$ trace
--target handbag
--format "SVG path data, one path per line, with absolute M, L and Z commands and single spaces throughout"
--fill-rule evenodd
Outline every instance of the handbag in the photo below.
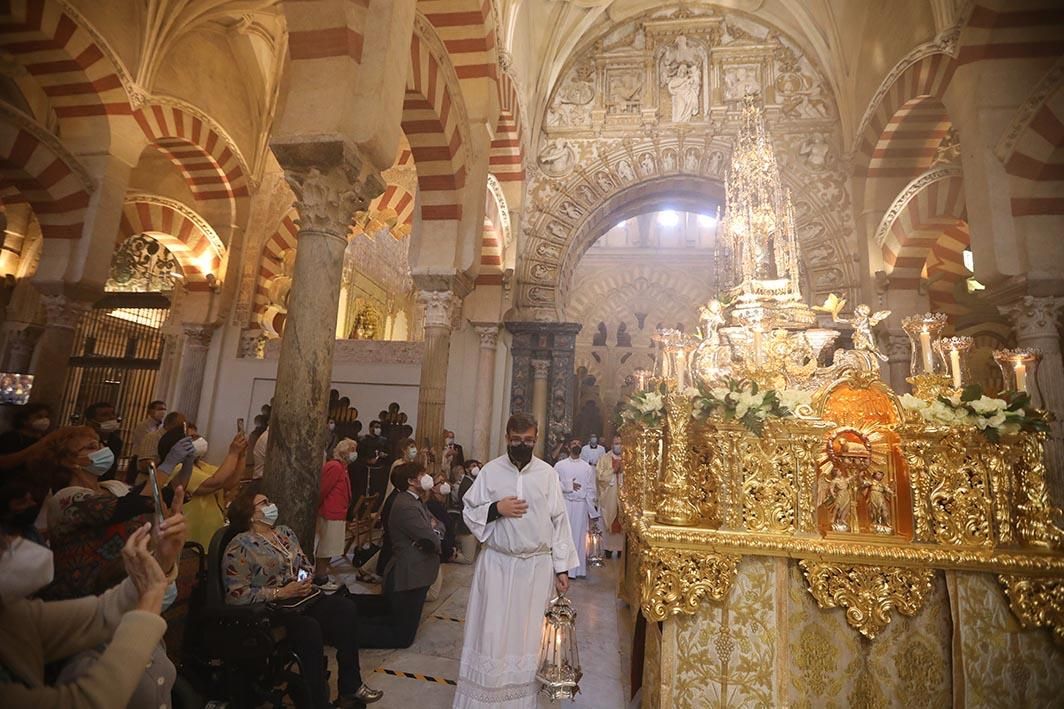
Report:
M 276 611 L 290 613 L 301 613 L 311 607 L 322 597 L 323 593 L 320 589 L 314 588 L 311 593 L 305 596 L 297 598 L 289 598 L 271 601 L 267 604 L 270 609 Z

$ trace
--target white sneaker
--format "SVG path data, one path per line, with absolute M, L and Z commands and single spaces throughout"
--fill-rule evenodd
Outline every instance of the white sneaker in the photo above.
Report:
M 339 589 L 339 585 L 335 582 L 330 579 L 330 580 L 323 584 L 318 585 L 318 587 L 321 591 L 327 595 L 330 595 L 334 593 Z

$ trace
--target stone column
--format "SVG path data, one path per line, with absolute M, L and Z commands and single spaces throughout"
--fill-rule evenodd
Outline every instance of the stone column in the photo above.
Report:
M 42 332 L 41 329 L 31 324 L 23 324 L 22 327 L 9 329 L 6 334 L 5 343 L 6 352 L 3 361 L 3 371 L 8 372 L 22 373 L 29 372 L 34 350 Z
M 180 364 L 180 371 L 173 410 L 180 411 L 191 421 L 198 421 L 198 415 L 208 351 L 215 329 L 215 325 L 186 323 L 183 327 L 183 340 Z
M 910 361 L 911 347 L 909 338 L 904 331 L 890 330 L 887 334 L 887 348 L 886 352 L 888 359 L 886 365 L 888 373 L 888 383 L 895 392 L 903 392 L 908 391 L 909 386 L 906 380 L 910 375 Z
M 274 145 L 274 150 L 296 195 L 299 228 L 292 286 L 279 356 L 264 477 L 264 492 L 280 506 L 280 522 L 291 526 L 306 548 L 312 546 L 317 512 L 325 430 L 343 260 L 349 227 L 355 212 L 381 191 L 378 178 L 371 177 L 360 183 L 362 163 L 346 145 L 312 144 Z
M 547 438 L 548 425 L 547 412 L 548 382 L 551 366 L 551 361 L 546 359 L 533 359 L 531 363 L 533 370 L 532 403 L 533 414 L 538 426 L 538 433 L 534 451 L 537 457 L 543 458 L 545 442 Z
M 40 301 L 45 312 L 46 326 L 37 343 L 29 370 L 35 376 L 31 397 L 31 401 L 46 403 L 57 413 L 61 411 L 64 386 L 71 356 L 75 345 L 74 337 L 77 326 L 90 309 L 90 303 L 59 295 L 42 295 Z
M 483 463 L 491 458 L 490 448 L 495 371 L 495 361 L 499 328 L 498 324 L 475 324 L 474 326 L 480 342 L 474 403 L 473 443 L 472 448 L 473 457 Z
M 1028 295 L 1021 298 L 1015 303 L 999 308 L 1013 324 L 1018 347 L 1039 349 L 1043 356 L 1037 375 L 1037 388 L 1040 394 L 1040 401 L 1036 397 L 1034 403 L 1054 413 L 1057 420 L 1051 424 L 1051 433 L 1046 445 L 1047 482 L 1054 505 L 1064 504 L 1064 408 L 1064 361 L 1062 357 L 1059 321 L 1064 304 L 1064 297 L 1037 297 Z
M 424 352 L 420 374 L 416 438 L 419 448 L 426 444 L 433 450 L 439 449 L 444 425 L 445 395 L 453 312 L 458 300 L 451 290 L 419 290 L 416 294 L 416 300 L 421 311 L 421 317 L 424 327 Z

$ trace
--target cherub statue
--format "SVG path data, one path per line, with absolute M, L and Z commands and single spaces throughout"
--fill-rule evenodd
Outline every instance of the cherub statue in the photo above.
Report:
M 831 512 L 831 529 L 836 532 L 849 532 L 852 500 L 850 480 L 846 473 L 832 466 L 830 477 L 820 479 L 817 492 L 817 509 L 827 507 Z
M 887 361 L 888 357 L 879 350 L 876 344 L 872 328 L 878 324 L 891 314 L 890 310 L 877 311 L 873 314 L 869 305 L 863 304 L 856 305 L 852 319 L 842 319 L 839 315 L 846 302 L 845 298 L 840 298 L 833 293 L 828 296 L 823 305 L 814 307 L 814 309 L 831 315 L 834 322 L 851 325 L 853 332 L 852 336 L 855 349 L 870 352 L 882 361 Z
M 719 337 L 718 332 L 718 328 L 724 324 L 725 320 L 722 303 L 716 299 L 712 299 L 705 306 L 701 306 L 699 310 L 699 319 L 702 326 L 702 334 L 703 340 L 712 344 L 718 344 Z
M 872 474 L 872 479 L 865 481 L 861 486 L 866 489 L 869 515 L 874 532 L 881 534 L 890 534 L 893 530 L 892 524 L 891 503 L 893 492 L 883 481 L 884 477 L 884 470 L 875 470 Z

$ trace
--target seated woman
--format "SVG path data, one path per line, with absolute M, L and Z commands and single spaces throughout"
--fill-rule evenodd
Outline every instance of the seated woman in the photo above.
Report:
M 20 537 L 0 535 L 0 706 L 16 709 L 35 707 L 117 707 L 136 706 L 135 691 L 143 680 L 143 669 L 158 647 L 167 626 L 160 614 L 168 581 L 161 567 L 148 550 L 149 525 L 142 525 L 126 541 L 121 553 L 127 575 L 123 582 L 99 596 L 91 596 L 60 602 L 45 602 L 28 598 L 52 578 L 52 558 L 47 549 Z M 45 681 L 45 664 L 97 647 L 102 643 L 107 643 L 97 662 L 86 673 L 67 683 L 51 685 Z M 180 546 L 185 530 L 183 520 L 175 516 L 168 519 L 162 535 Z
M 276 527 L 277 506 L 251 484 L 229 506 L 229 522 L 239 532 L 226 547 L 223 564 L 227 604 L 245 605 L 303 598 L 315 591 L 312 581 L 313 567 L 292 530 L 285 526 Z M 358 653 L 358 618 L 355 603 L 345 595 L 323 595 L 319 594 L 296 612 L 279 612 L 276 619 L 284 626 L 293 649 L 300 658 L 316 708 L 326 709 L 329 705 L 322 645 L 327 643 L 337 649 L 339 699 L 336 706 L 355 707 L 378 701 L 384 693 L 364 685 L 360 671 Z M 300 572 L 304 572 L 305 580 L 299 580 Z

